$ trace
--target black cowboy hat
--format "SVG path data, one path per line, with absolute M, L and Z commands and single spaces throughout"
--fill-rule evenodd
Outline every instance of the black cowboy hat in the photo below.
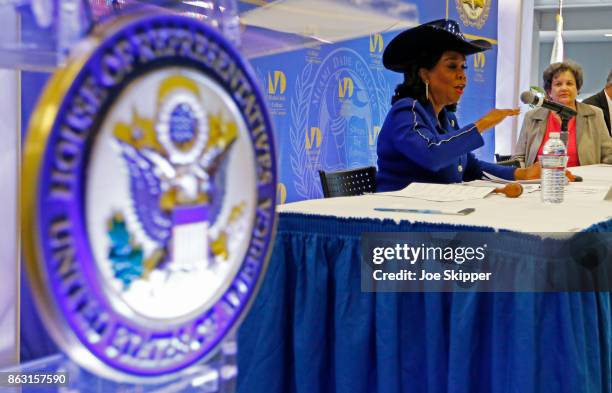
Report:
M 490 49 L 491 45 L 488 41 L 480 39 L 476 40 L 468 41 L 460 31 L 459 25 L 456 21 L 449 19 L 441 19 L 422 24 L 416 27 L 407 30 L 394 37 L 384 50 L 383 57 L 383 65 L 388 69 L 399 72 L 403 72 L 406 64 L 417 57 L 420 53 L 429 51 L 433 48 L 440 48 L 446 50 L 453 50 L 463 54 L 468 55 L 484 51 Z

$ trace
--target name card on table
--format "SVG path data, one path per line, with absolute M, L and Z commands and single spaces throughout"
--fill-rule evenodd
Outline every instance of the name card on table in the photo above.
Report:
M 604 198 L 604 200 L 608 201 L 612 201 L 612 187 L 611 185 L 607 193 Z

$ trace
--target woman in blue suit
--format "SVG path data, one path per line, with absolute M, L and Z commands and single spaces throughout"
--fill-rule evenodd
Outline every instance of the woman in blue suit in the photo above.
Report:
M 412 182 L 449 183 L 468 181 L 481 178 L 485 172 L 505 179 L 512 180 L 540 178 L 540 166 L 522 169 L 501 166 L 478 160 L 471 151 L 485 144 L 481 134 L 499 123 L 507 117 L 517 115 L 519 109 L 494 109 L 477 121 L 460 128 L 453 111 L 466 86 L 466 56 L 492 48 L 489 42 L 483 40 L 467 41 L 461 32 L 458 23 L 452 20 L 436 20 L 402 32 L 391 41 L 383 54 L 383 63 L 386 68 L 404 74 L 404 82 L 397 86 L 390 110 L 379 134 L 377 146 L 378 160 L 377 191 L 388 191 L 401 189 Z

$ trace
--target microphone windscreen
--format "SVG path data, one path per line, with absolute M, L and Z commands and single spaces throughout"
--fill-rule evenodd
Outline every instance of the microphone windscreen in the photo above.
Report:
M 535 104 L 535 103 L 537 100 L 537 98 L 533 92 L 529 91 L 525 91 L 521 93 L 520 98 L 521 102 L 523 102 L 525 104 Z

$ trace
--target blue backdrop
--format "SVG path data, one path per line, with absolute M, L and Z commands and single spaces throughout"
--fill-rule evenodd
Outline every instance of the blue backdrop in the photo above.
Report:
M 281 203 L 323 197 L 317 170 L 337 170 L 376 164 L 376 142 L 378 133 L 390 105 L 390 99 L 396 86 L 402 79 L 402 75 L 386 70 L 382 65 L 382 53 L 385 46 L 399 31 L 371 35 L 335 44 L 324 45 L 255 59 L 251 61 L 261 81 L 274 122 L 279 154 L 280 179 L 278 199 Z M 494 44 L 494 49 L 468 58 L 468 87 L 459 106 L 458 116 L 463 125 L 476 120 L 495 106 L 497 15 L 497 0 L 484 0 L 485 7 L 473 9 L 471 0 L 412 0 L 418 7 L 419 22 L 448 17 L 458 20 L 469 39 L 486 38 Z M 479 158 L 493 161 L 495 146 L 494 132 L 487 132 L 485 136 L 485 145 L 476 153 Z

